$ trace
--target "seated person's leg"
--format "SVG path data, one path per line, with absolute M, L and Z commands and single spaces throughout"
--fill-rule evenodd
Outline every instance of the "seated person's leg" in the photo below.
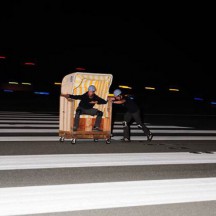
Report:
M 83 113 L 82 110 L 82 108 L 78 107 L 76 111 L 74 123 L 74 127 L 73 130 L 76 131 L 79 126 L 80 115 Z
M 93 108 L 91 109 L 87 109 L 83 112 L 85 112 L 85 114 L 93 116 L 97 115 L 94 127 L 93 126 L 93 130 L 95 130 L 100 131 L 99 127 L 100 127 L 101 120 L 103 115 L 103 112 L 97 109 Z
M 94 127 L 94 129 L 97 129 L 97 131 L 100 127 L 101 122 L 103 114 L 103 112 L 99 110 L 98 109 L 96 115 L 97 115 Z

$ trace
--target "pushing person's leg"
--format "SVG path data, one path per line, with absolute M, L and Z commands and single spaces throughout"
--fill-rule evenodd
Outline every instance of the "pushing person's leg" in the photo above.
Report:
M 129 124 L 132 118 L 132 117 L 131 113 L 127 112 L 127 114 L 126 112 L 124 116 L 123 127 L 123 137 L 122 141 L 129 142 L 130 142 L 130 128 Z
M 142 129 L 144 133 L 147 137 L 147 140 L 150 141 L 153 139 L 153 135 L 143 122 L 141 120 L 140 112 L 138 111 L 134 113 L 133 112 L 133 117 L 135 121 L 137 124 L 138 128 Z
M 146 127 L 144 123 L 142 123 L 138 125 L 138 128 L 142 129 L 144 133 L 147 137 L 147 140 L 150 141 L 153 139 L 153 135 L 150 130 Z
M 125 120 L 123 123 L 123 137 L 122 141 L 130 141 L 130 131 L 129 122 L 128 124 Z

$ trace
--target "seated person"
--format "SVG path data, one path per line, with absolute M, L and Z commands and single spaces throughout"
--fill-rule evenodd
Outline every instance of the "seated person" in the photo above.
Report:
M 69 98 L 77 100 L 76 99 L 80 100 L 80 102 L 77 108 L 74 122 L 74 126 L 73 130 L 76 132 L 79 126 L 80 115 L 84 114 L 93 116 L 96 115 L 97 115 L 94 127 L 93 128 L 94 131 L 101 131 L 100 128 L 100 124 L 102 119 L 103 113 L 103 112 L 97 109 L 93 108 L 95 104 L 105 104 L 108 102 L 106 101 L 95 94 L 96 88 L 94 85 L 90 85 L 88 88 L 88 92 L 87 92 L 82 95 L 76 95 L 62 94 L 60 95 L 68 99 L 70 99 Z

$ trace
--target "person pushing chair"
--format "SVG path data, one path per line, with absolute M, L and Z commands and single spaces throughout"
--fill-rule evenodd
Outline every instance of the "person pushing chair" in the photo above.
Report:
M 132 97 L 127 96 L 123 95 L 121 90 L 120 89 L 116 89 L 114 92 L 114 96 L 113 101 L 114 104 L 119 104 L 123 105 L 126 109 L 126 113 L 124 115 L 123 127 L 124 129 L 124 136 L 122 140 L 122 141 L 129 142 L 130 142 L 130 123 L 133 118 L 137 124 L 138 128 L 142 129 L 144 133 L 147 137 L 147 140 L 150 141 L 153 139 L 153 135 L 150 131 L 141 120 L 140 111 L 139 107 L 138 106 L 135 102 Z

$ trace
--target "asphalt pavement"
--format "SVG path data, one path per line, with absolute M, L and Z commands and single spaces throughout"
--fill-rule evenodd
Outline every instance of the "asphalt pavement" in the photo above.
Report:
M 156 216 L 188 216 L 215 216 L 216 206 L 216 125 L 215 116 L 161 115 L 146 115 L 145 122 L 155 135 L 153 142 L 148 142 L 142 132 L 137 129 L 136 125 L 132 125 L 132 142 L 124 143 L 119 141 L 122 135 L 122 127 L 120 122 L 115 122 L 112 140 L 111 144 L 106 144 L 103 139 L 96 143 L 91 140 L 78 140 L 76 145 L 72 145 L 69 139 L 62 143 L 58 142 L 58 113 L 4 112 L 0 112 L 0 215 L 71 215 L 82 216 L 103 215 L 107 216 L 111 215 Z

